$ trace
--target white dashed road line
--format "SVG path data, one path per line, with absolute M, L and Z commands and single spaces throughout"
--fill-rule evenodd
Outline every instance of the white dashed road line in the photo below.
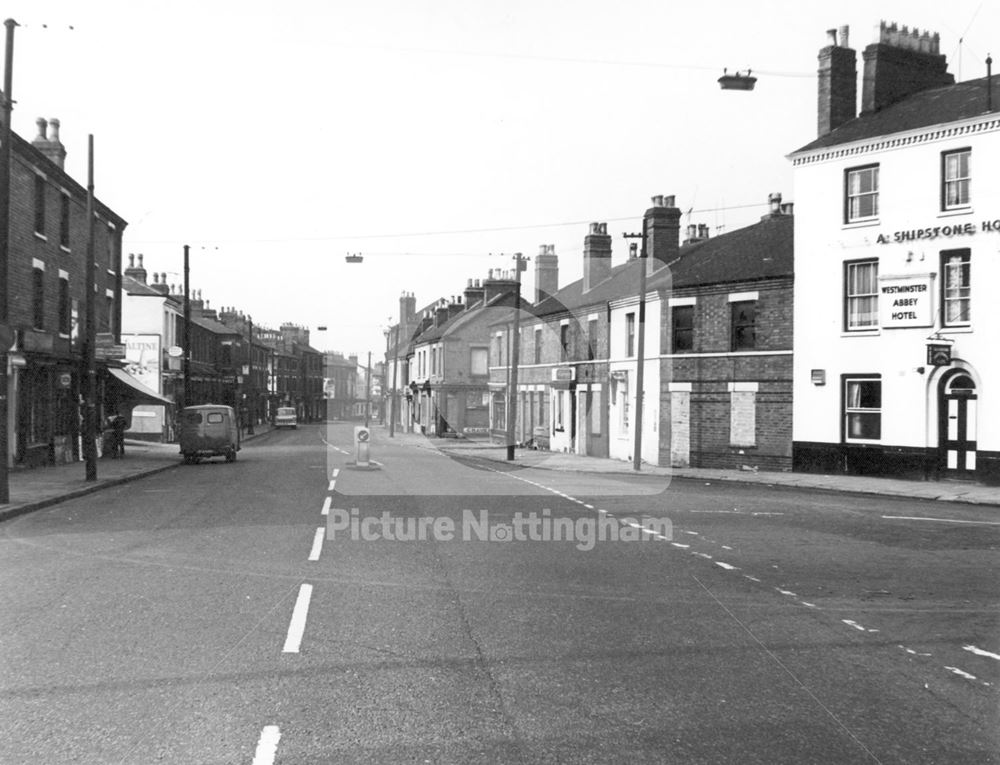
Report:
M 1000 655 L 981 649 L 973 645 L 964 645 L 963 649 L 976 655 L 989 658 L 1000 661 Z
M 720 561 L 715 561 L 716 564 L 724 569 L 729 570 L 736 570 L 737 567 L 727 563 Z
M 312 584 L 302 584 L 297 598 L 282 653 L 298 653 L 304 633 L 312 591 Z
M 841 621 L 851 627 L 857 630 L 864 632 L 876 633 L 880 630 L 876 629 L 867 628 L 860 624 L 855 621 L 846 619 L 842 619 Z
M 340 470 L 339 468 L 332 470 L 332 478 L 335 479 L 338 477 Z
M 899 520 L 906 520 L 950 523 L 980 525 L 989 525 L 1000 526 L 1000 522 L 984 521 L 976 521 L 953 519 L 925 517 L 902 516 L 882 515 L 882 519 Z
M 969 680 L 975 680 L 979 679 L 976 676 L 969 673 L 956 667 L 950 666 L 945 666 L 944 668 L 949 671 L 959 676 Z
M 329 495 L 325 499 L 322 510 L 321 509 L 321 514 L 325 516 L 329 515 L 330 508 L 332 503 L 332 499 Z
M 336 481 L 335 479 L 330 481 L 328 487 L 328 491 L 332 492 L 335 491 Z
M 318 561 L 321 553 L 325 529 L 323 526 L 316 529 L 312 546 L 308 560 L 311 561 Z
M 252 765 L 272 765 L 275 759 L 278 743 L 280 739 L 280 732 L 278 726 L 274 725 L 267 725 L 262 729 L 252 763 Z

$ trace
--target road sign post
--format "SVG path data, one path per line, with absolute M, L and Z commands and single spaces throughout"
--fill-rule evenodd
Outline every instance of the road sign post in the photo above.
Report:
M 369 453 L 370 441 L 370 431 L 367 427 L 361 426 L 355 426 L 354 431 L 355 453 L 356 458 L 355 463 L 357 467 L 369 467 L 370 459 Z

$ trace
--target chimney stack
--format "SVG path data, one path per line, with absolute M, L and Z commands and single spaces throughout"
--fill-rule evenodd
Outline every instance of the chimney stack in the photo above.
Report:
M 467 283 L 467 286 L 463 294 L 466 307 L 471 308 L 483 301 L 484 291 L 478 278 L 474 280 L 470 278 Z
M 38 134 L 32 142 L 33 146 L 61 169 L 64 169 L 64 163 L 66 155 L 66 151 L 59 137 L 60 120 L 56 118 L 46 119 L 39 117 L 36 121 L 38 128 Z
M 583 292 L 587 292 L 605 280 L 610 275 L 612 250 L 611 245 L 611 237 L 607 234 L 607 222 L 592 222 L 584 241 Z
M 863 51 L 864 67 L 861 115 L 875 112 L 919 92 L 938 87 L 954 84 L 954 76 L 948 73 L 946 57 L 939 52 L 940 42 L 939 34 L 902 27 L 882 21 L 879 27 L 878 40 Z
M 170 295 L 170 289 L 167 280 L 167 273 L 158 274 L 154 272 L 153 275 L 153 283 L 150 287 L 162 295 Z
M 489 270 L 489 277 L 483 283 L 483 304 L 487 305 L 500 295 L 507 294 L 513 295 L 516 288 L 516 283 L 511 272 L 499 268 Z
M 129 266 L 125 269 L 124 274 L 144 284 L 147 284 L 147 272 L 143 265 L 143 254 L 138 254 L 138 266 L 136 266 L 136 256 L 133 254 L 129 254 Z
M 828 44 L 819 52 L 818 89 L 818 136 L 823 136 L 857 116 L 857 78 L 856 51 L 848 47 L 849 27 L 844 25 L 840 29 L 840 39 L 838 44 L 838 31 L 834 29 L 828 30 Z
M 679 253 L 680 217 L 682 212 L 675 205 L 675 196 L 656 195 L 652 198 L 653 206 L 646 211 L 644 216 L 647 232 L 647 269 L 651 272 L 674 261 Z
M 399 320 L 401 325 L 410 325 L 414 323 L 416 311 L 415 306 L 415 297 L 413 293 L 403 292 L 400 298 L 399 305 Z
M 537 304 L 558 292 L 558 258 L 555 252 L 555 244 L 548 244 L 539 246 L 539 252 L 535 260 L 535 274 L 534 278 L 535 290 L 535 296 L 534 303 Z

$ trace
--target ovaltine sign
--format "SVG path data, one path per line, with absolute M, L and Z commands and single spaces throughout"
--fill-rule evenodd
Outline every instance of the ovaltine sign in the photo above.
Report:
M 912 327 L 933 326 L 934 293 L 932 288 L 933 280 L 931 273 L 915 275 L 897 276 L 888 275 L 879 277 L 879 315 L 881 328 L 886 329 Z

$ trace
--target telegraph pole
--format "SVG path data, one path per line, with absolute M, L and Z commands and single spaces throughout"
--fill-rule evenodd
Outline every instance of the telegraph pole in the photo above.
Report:
M 394 337 L 392 353 L 393 354 L 392 365 L 392 386 L 390 390 L 389 409 L 390 424 L 389 427 L 389 437 L 394 438 L 395 426 L 394 420 L 395 416 L 395 401 L 397 381 L 397 365 L 398 353 L 399 331 L 399 323 L 394 327 Z
M 367 360 L 366 373 L 365 377 L 366 381 L 365 422 L 365 428 L 369 428 L 370 423 L 371 383 L 371 351 L 368 351 Z
M 634 425 L 633 468 L 636 472 L 641 470 L 642 428 L 643 406 L 645 315 L 646 301 L 647 241 L 648 225 L 644 215 L 642 234 L 623 234 L 626 239 L 641 238 L 640 254 L 638 260 L 640 271 L 637 358 L 636 385 L 635 395 L 636 399 Z
M 87 225 L 87 235 L 85 281 L 86 299 L 85 305 L 86 327 L 84 346 L 85 388 L 85 405 L 83 443 L 83 448 L 86 465 L 85 473 L 87 481 L 97 481 L 97 449 L 96 442 L 97 432 L 96 371 L 95 349 L 96 341 L 96 313 L 94 247 L 94 152 L 93 135 L 89 134 L 88 139 Z
M 506 457 L 507 461 L 513 461 L 515 457 L 515 436 L 517 412 L 517 397 L 518 375 L 520 320 L 521 273 L 527 266 L 527 260 L 519 253 L 515 253 L 515 278 L 514 311 L 512 327 L 507 415 L 507 450 Z
M 11 150 L 12 76 L 14 29 L 18 24 L 12 19 L 6 19 L 6 31 L 5 68 L 2 100 L 0 104 L 2 111 L 2 124 L 0 128 L 0 204 L 0 504 L 9 504 L 9 436 L 8 419 L 9 415 L 8 388 L 8 352 L 14 339 L 9 326 L 9 281 L 8 277 L 9 247 L 10 169 L 12 154 Z
M 191 338 L 191 319 L 189 285 L 189 245 L 183 245 L 183 266 L 184 298 L 183 315 L 184 319 L 183 340 L 183 384 L 181 408 L 189 405 L 191 401 L 190 384 Z
M 253 326 L 252 317 L 248 316 L 249 330 L 248 376 L 248 422 L 247 435 L 255 435 L 254 425 L 256 397 L 256 386 L 254 385 L 253 370 Z

